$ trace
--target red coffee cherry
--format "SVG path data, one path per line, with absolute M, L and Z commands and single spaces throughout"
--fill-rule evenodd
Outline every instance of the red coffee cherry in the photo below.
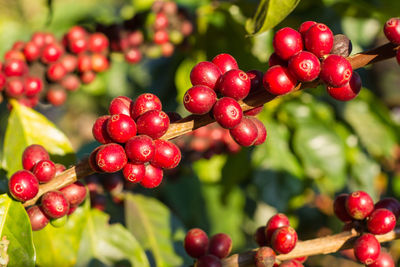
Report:
M 92 61 L 90 56 L 86 54 L 80 54 L 77 59 L 77 67 L 78 71 L 84 73 L 92 70 Z
M 109 136 L 114 142 L 123 143 L 127 142 L 129 139 L 135 136 L 137 131 L 135 122 L 130 116 L 123 114 L 115 114 L 117 115 L 112 115 L 107 121 L 107 132 Z
M 400 65 L 400 51 L 399 53 L 400 50 L 397 50 L 396 55 L 396 59 L 398 64 Z
M 21 78 L 8 78 L 5 87 L 5 92 L 8 97 L 13 98 L 19 98 L 23 96 L 25 91 L 24 82 Z
M 95 122 L 92 129 L 92 133 L 95 139 L 99 142 L 103 144 L 105 144 L 113 142 L 111 138 L 108 133 L 107 129 L 108 119 L 112 116 L 108 115 L 104 115 L 104 116 L 99 117 Z
M 142 54 L 138 48 L 130 48 L 124 53 L 124 57 L 127 62 L 133 64 L 140 62 L 142 58 Z
M 77 57 L 69 54 L 67 54 L 62 57 L 59 62 L 62 64 L 68 73 L 71 72 L 75 71 L 77 67 L 78 63 L 78 61 Z
M 3 90 L 6 83 L 6 78 L 4 74 L 0 72 L 0 91 L 1 91 Z M 0 71 L 1 69 L 1 64 L 0 66 Z
M 67 90 L 70 91 L 74 91 L 78 90 L 81 84 L 80 80 L 77 75 L 73 74 L 67 74 L 60 82 L 62 86 L 63 87 Z
M 123 171 L 123 175 L 126 180 L 133 183 L 138 183 L 142 181 L 144 177 L 145 173 L 145 165 L 143 164 L 137 164 L 129 163 L 129 162 L 124 166 Z
M 119 114 L 123 114 L 129 116 L 130 116 L 130 111 L 132 107 L 133 101 L 129 98 L 125 96 L 119 96 L 115 98 L 114 98 L 111 102 L 108 110 L 111 115 Z
M 135 120 L 141 115 L 148 111 L 153 110 L 160 110 L 162 109 L 162 105 L 160 99 L 155 95 L 150 93 L 146 93 L 138 96 L 134 102 L 131 112 L 131 117 Z
M 250 91 L 255 91 L 261 88 L 262 88 L 262 84 L 263 74 L 264 76 L 263 72 L 262 72 L 258 70 L 251 70 L 246 72 L 249 78 L 251 83 L 251 87 Z
M 329 86 L 334 87 L 339 87 L 344 85 L 349 82 L 352 76 L 353 71 L 351 65 L 347 59 L 341 56 L 337 55 L 330 55 L 322 61 L 320 76 L 321 80 Z
M 145 113 L 139 117 L 138 116 L 137 123 L 137 133 L 147 135 L 154 139 L 157 139 L 164 135 L 167 131 L 170 123 L 168 117 L 165 112 L 158 110 L 150 110 Z
M 295 230 L 291 227 L 289 226 L 284 226 L 275 230 L 271 238 L 271 245 L 274 250 L 278 253 L 282 254 L 286 254 L 293 250 L 296 245 L 297 241 L 297 234 Z
M 4 60 L 6 61 L 15 59 L 16 60 L 20 60 L 25 61 L 25 59 L 24 54 L 20 51 L 14 50 L 11 50 L 7 51 L 4 55 Z
M 299 32 L 289 27 L 285 27 L 277 31 L 274 36 L 273 41 L 273 45 L 275 52 L 278 56 L 284 60 L 289 60 L 290 57 L 303 50 L 303 43 L 301 35 Z
M 67 214 L 69 210 L 69 204 L 67 200 L 61 192 L 57 191 L 52 191 L 45 193 L 41 198 L 41 205 L 45 214 L 49 217 L 52 218 L 60 218 Z
M 20 76 L 24 75 L 27 71 L 27 67 L 26 63 L 22 60 L 18 59 L 9 59 L 4 63 L 3 70 L 4 74 L 9 77 L 14 76 Z
M 375 209 L 369 216 L 367 219 L 367 227 L 369 232 L 375 235 L 378 235 L 387 233 L 393 230 L 396 225 L 396 218 L 394 214 L 390 211 L 386 209 Z
M 362 82 L 360 77 L 358 73 L 353 71 L 350 81 L 344 85 L 340 87 L 333 87 L 327 86 L 327 91 L 330 96 L 337 100 L 342 101 L 348 101 L 353 99 L 357 96 L 360 91 L 362 86 Z
M 333 45 L 333 41 L 334 39 L 332 31 L 326 25 L 321 23 L 317 23 L 309 28 L 304 35 L 304 42 L 306 50 L 314 54 L 319 58 L 327 54 L 329 54 L 332 49 Z
M 45 34 L 40 32 L 36 32 L 32 35 L 31 40 L 32 42 L 36 44 L 39 48 L 42 48 L 45 44 L 44 35 Z
M 127 159 L 124 148 L 121 145 L 113 143 L 110 143 L 105 145 L 100 149 L 99 150 L 96 155 L 96 162 L 98 167 L 102 170 L 110 173 L 115 172 L 120 170 L 124 167 L 127 162 Z
M 290 225 L 289 220 L 286 215 L 282 214 L 283 213 L 280 213 L 276 214 L 270 218 L 266 225 L 265 233 L 267 242 L 269 243 L 271 242 L 271 238 L 274 232 L 279 228 Z
M 184 247 L 187 254 L 193 258 L 199 258 L 207 254 L 209 244 L 209 240 L 207 234 L 202 230 L 198 228 L 194 228 L 190 230 L 189 230 L 186 235 L 184 241 Z
M 347 213 L 346 206 L 346 201 L 349 194 L 344 193 L 337 196 L 336 197 L 334 201 L 333 207 L 335 215 L 342 221 L 345 222 L 350 222 L 354 219 Z
M 69 40 L 68 45 L 68 47 L 69 51 L 75 54 L 78 54 L 86 51 L 88 47 L 88 43 L 86 38 L 84 37 L 80 38 L 77 38 Z
M 25 43 L 25 45 L 23 51 L 25 57 L 27 61 L 34 61 L 38 59 L 39 59 L 40 55 L 40 47 L 39 47 L 32 41 Z
M 155 148 L 154 141 L 149 136 L 145 135 L 139 135 L 133 137 L 126 142 L 125 147 L 126 154 L 130 162 L 135 163 L 145 163 L 150 161 L 153 157 L 155 152 Z
M 277 95 L 282 95 L 287 93 L 294 89 L 297 83 L 296 78 L 290 73 L 288 69 L 279 65 L 275 65 L 267 70 L 263 77 L 263 85 L 266 90 L 272 94 Z
M 295 55 L 290 58 L 289 63 L 289 69 L 294 76 L 300 81 L 305 82 L 309 82 L 315 80 L 319 75 L 321 68 L 319 59 L 313 54 L 309 52 L 305 51 L 301 51 Z
M 66 167 L 62 164 L 58 163 L 55 163 L 56 172 L 55 175 L 56 176 L 60 174 L 66 170 Z
M 248 117 L 254 124 L 256 126 L 257 130 L 257 137 L 253 145 L 260 145 L 264 143 L 266 139 L 267 135 L 267 133 L 266 129 L 264 125 L 261 121 L 254 117 Z
M 276 256 L 275 252 L 269 247 L 264 246 L 259 248 L 254 256 L 254 258 L 255 266 L 258 267 L 273 266 Z
M 67 40 L 71 40 L 79 38 L 83 38 L 87 36 L 87 32 L 86 31 L 83 27 L 77 25 L 70 28 L 66 35 Z
M 85 199 L 87 194 L 87 190 L 84 184 L 79 181 L 74 182 L 74 183 L 60 189 L 60 191 L 64 196 L 71 206 L 77 206 L 81 204 Z
M 58 44 L 48 44 L 43 48 L 41 56 L 41 60 L 43 63 L 48 64 L 54 62 L 55 62 L 63 55 L 64 51 Z
M 59 81 L 63 78 L 64 78 L 67 73 L 66 69 L 64 67 L 60 62 L 58 62 L 50 64 L 47 70 L 47 76 L 49 80 L 54 81 Z
M 275 51 L 274 53 L 271 54 L 268 62 L 268 66 L 271 67 L 276 65 L 280 65 L 284 67 L 286 67 L 288 62 L 285 60 L 284 60 L 277 55 Z
M 304 39 L 305 35 L 305 34 L 308 30 L 308 29 L 318 23 L 314 21 L 306 21 L 302 23 L 299 28 L 298 31 L 302 36 Z
M 27 213 L 30 221 L 31 225 L 33 231 L 38 231 L 44 228 L 49 222 L 49 218 L 45 214 L 41 208 L 40 206 L 34 205 L 26 210 Z
M 168 32 L 164 30 L 159 30 L 155 32 L 153 38 L 154 43 L 159 44 L 163 44 L 169 41 L 169 39 Z
M 241 121 L 238 125 L 233 128 L 229 130 L 230 134 L 235 141 L 240 145 L 243 146 L 252 146 L 257 139 L 258 135 L 257 127 L 250 118 L 246 117 L 243 117 Z
M 264 106 L 265 105 L 263 105 L 243 112 L 245 114 L 243 115 L 250 116 L 255 116 L 259 114 L 263 110 Z
M 155 152 L 151 162 L 152 165 L 160 168 L 167 169 L 175 168 L 179 163 L 181 159 L 181 152 L 179 148 L 173 143 L 165 140 L 158 139 L 154 141 Z
M 156 167 L 151 164 L 149 164 L 145 166 L 145 174 L 143 178 L 140 183 L 143 187 L 148 188 L 154 188 L 158 186 L 159 186 L 162 181 L 163 177 L 163 170 L 160 168 Z
M 213 63 L 208 61 L 204 61 L 199 63 L 193 67 L 190 74 L 190 78 L 192 85 L 203 85 L 213 89 L 215 88 L 218 80 L 221 75 L 222 75 L 220 69 Z
M 217 257 L 213 255 L 209 254 L 210 255 L 205 255 L 201 257 L 196 261 L 195 266 L 196 267 L 222 267 L 222 265 L 221 260 Z
M 94 33 L 90 35 L 88 42 L 88 46 L 90 51 L 94 53 L 101 53 L 107 50 L 109 43 L 108 39 L 104 34 L 100 33 Z
M 400 202 L 396 199 L 391 197 L 387 197 L 380 200 L 374 205 L 374 209 L 380 209 L 382 208 L 390 210 L 396 217 L 397 218 L 399 217 L 400 213 Z
M 230 97 L 236 100 L 240 100 L 245 98 L 250 91 L 251 83 L 250 79 L 246 73 L 238 69 L 233 69 L 224 73 L 218 81 L 217 90 L 224 96 Z
M 38 94 L 42 91 L 43 87 L 43 83 L 41 79 L 36 77 L 26 77 L 24 80 L 25 95 L 28 97 L 32 97 Z
M 266 227 L 264 226 L 259 226 L 253 236 L 254 241 L 259 245 L 257 246 L 264 247 L 262 246 L 267 246 L 268 242 L 267 243 L 266 235 L 265 230 L 266 232 Z
M 96 77 L 96 73 L 92 71 L 86 71 L 80 74 L 80 78 L 82 82 L 82 83 L 87 84 L 91 83 Z
M 364 264 L 371 264 L 375 261 L 376 261 L 380 253 L 380 244 L 379 242 L 374 235 L 367 233 L 366 233 L 357 238 L 357 239 L 354 244 L 354 254 L 358 261 L 359 261 Z
M 388 40 L 392 43 L 396 45 L 400 45 L 400 18 L 391 18 L 385 23 L 384 28 L 384 33 Z
M 242 120 L 243 114 L 242 110 L 240 106 L 237 101 L 232 98 L 228 97 L 224 97 L 220 99 L 219 99 L 214 106 L 212 111 L 215 119 L 223 128 L 230 129 L 236 127 L 240 122 Z
M 14 173 L 11 177 L 8 183 L 10 193 L 15 199 L 19 201 L 24 202 L 33 198 L 37 195 L 39 188 L 39 183 L 36 177 L 30 172 L 25 170 L 21 170 Z
M 168 18 L 164 13 L 160 12 L 158 13 L 157 13 L 155 18 L 154 25 L 153 24 L 155 30 L 165 29 L 168 25 Z
M 144 39 L 143 34 L 140 30 L 135 30 L 135 31 L 128 33 L 127 38 L 128 44 L 132 46 L 136 47 L 142 44 Z
M 381 250 L 380 254 L 376 260 L 372 263 L 367 265 L 369 267 L 395 267 L 395 263 L 394 263 L 393 259 L 390 254 L 382 251 Z
M 218 55 L 213 58 L 212 63 L 214 64 L 220 69 L 221 73 L 222 74 L 223 74 L 232 69 L 239 69 L 238 65 L 234 57 L 229 54 L 223 53 Z
M 209 250 L 208 248 L 209 253 L 216 256 L 221 259 L 225 258 L 226 257 L 230 254 L 232 247 L 232 241 L 229 235 L 223 233 L 219 233 L 213 236 L 212 236 L 209 242 Z
M 186 109 L 191 113 L 200 115 L 208 113 L 213 107 L 217 100 L 217 96 L 214 90 L 206 86 L 202 85 L 197 85 L 190 88 L 185 94 L 183 98 L 183 102 Z
M 22 156 L 22 164 L 24 169 L 29 171 L 33 170 L 35 164 L 40 161 L 43 160 L 49 160 L 50 158 L 48 153 L 46 149 L 42 146 L 37 144 L 33 144 L 25 148 L 25 149 Z
M 296 260 L 288 260 L 283 262 L 278 266 L 283 267 L 303 267 L 304 265 L 298 261 Z
M 54 178 L 56 170 L 54 163 L 50 160 L 42 160 L 35 164 L 35 165 L 33 169 L 33 174 L 35 175 L 39 182 L 44 183 L 48 182 L 53 178 Z
M 109 61 L 108 61 L 107 57 L 102 54 L 98 53 L 94 54 L 92 54 L 91 58 L 91 62 L 92 70 L 96 72 L 102 72 L 108 69 L 109 65 Z
M 90 153 L 88 161 L 91 168 L 94 172 L 98 173 L 102 173 L 103 171 L 102 169 L 98 167 L 96 159 L 97 153 L 104 145 L 101 145 L 96 148 Z M 90 191 L 90 188 L 89 189 Z
M 366 192 L 362 191 L 355 191 L 348 196 L 346 202 L 346 209 L 349 215 L 353 218 L 359 220 L 361 220 L 365 218 L 370 215 L 374 208 L 374 204 L 372 199 Z

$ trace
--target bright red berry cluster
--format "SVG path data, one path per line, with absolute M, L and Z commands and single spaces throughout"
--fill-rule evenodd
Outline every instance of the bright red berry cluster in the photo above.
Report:
M 51 161 L 48 152 L 40 145 L 35 144 L 27 147 L 22 156 L 22 163 L 24 170 L 18 171 L 11 176 L 9 182 L 9 192 L 16 200 L 24 202 L 34 198 L 37 194 L 39 190 L 39 184 L 49 182 L 57 175 L 65 170 L 65 166 L 61 164 L 56 164 Z M 77 206 L 83 202 L 86 197 L 86 189 L 84 185 L 78 181 L 74 183 L 62 188 L 58 191 L 51 191 L 44 194 L 41 198 L 40 205 L 35 205 L 27 209 L 27 212 L 31 222 L 32 228 L 35 231 L 43 228 L 51 221 L 54 226 L 61 226 L 66 220 L 66 215 L 73 213 Z
M 385 23 L 384 28 L 384 33 L 388 40 L 395 45 L 400 45 L 400 18 L 391 18 Z M 400 65 L 400 49 L 398 49 L 396 53 L 396 58 L 399 65 Z
M 354 248 L 354 254 L 358 261 L 369 266 L 387 266 L 385 265 L 380 265 L 376 262 L 381 252 L 381 247 L 375 235 L 385 234 L 391 231 L 395 228 L 397 219 L 400 214 L 400 202 L 393 198 L 385 198 L 374 204 L 372 199 L 365 191 L 357 191 L 350 194 L 341 194 L 336 197 L 334 203 L 334 211 L 336 216 L 342 221 L 346 223 L 345 229 L 355 228 L 360 234 L 355 243 Z M 387 257 L 382 256 L 387 261 Z

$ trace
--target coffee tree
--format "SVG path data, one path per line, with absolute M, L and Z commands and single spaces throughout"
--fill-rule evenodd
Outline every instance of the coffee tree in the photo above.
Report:
M 355 3 L 351 2 L 247 1 L 230 2 L 216 1 L 80 1 L 61 0 L 44 3 L 4 2 L 2 36 L 4 57 L 0 71 L 2 154 L 0 264 L 4 266 L 295 266 L 394 266 L 398 259 L 397 241 L 400 229 L 396 226 L 400 212 L 398 172 L 399 150 L 397 89 L 400 59 L 400 34 L 399 3 L 392 1 Z

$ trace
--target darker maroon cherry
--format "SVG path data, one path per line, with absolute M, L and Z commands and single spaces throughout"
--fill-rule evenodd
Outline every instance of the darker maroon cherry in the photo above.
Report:
M 38 162 L 37 162 L 34 167 L 32 172 L 35 175 L 39 182 L 44 183 L 48 182 L 53 178 L 54 178 L 56 170 L 54 163 L 50 160 L 42 160 Z
M 87 194 L 87 190 L 84 184 L 79 181 L 77 181 L 67 186 L 60 189 L 60 191 L 64 196 L 71 206 L 77 206 L 81 204 L 85 199 Z
M 99 142 L 103 144 L 110 143 L 112 142 L 112 140 L 107 131 L 107 127 L 108 119 L 112 116 L 108 115 L 104 115 L 104 116 L 99 117 L 95 122 L 92 129 L 92 133 L 95 139 Z
M 37 195 L 39 188 L 39 183 L 36 177 L 30 172 L 26 170 L 21 170 L 14 173 L 11 177 L 8 183 L 10 194 L 16 199 L 20 201 L 24 202 L 33 198 Z
M 400 202 L 396 199 L 391 197 L 387 197 L 380 200 L 374 205 L 374 209 L 378 209 L 382 208 L 390 210 L 396 217 L 397 219 L 400 215 Z
M 179 148 L 173 143 L 165 140 L 159 139 L 158 139 L 154 141 L 155 152 L 151 162 L 152 165 L 160 168 L 167 169 L 175 168 L 179 163 L 181 159 L 181 152 Z
M 160 168 L 156 167 L 151 164 L 149 164 L 145 166 L 145 174 L 143 178 L 140 183 L 143 187 L 148 188 L 154 188 L 158 186 L 159 186 L 162 181 L 163 177 L 163 170 Z
M 52 218 L 60 218 L 67 214 L 69 210 L 69 204 L 67 200 L 64 196 L 60 191 L 52 191 L 45 193 L 41 198 L 41 203 L 43 210 L 48 217 Z
M 400 45 L 400 18 L 391 18 L 385 23 L 384 28 L 384 33 L 388 40 L 392 43 L 396 45 Z
M 277 65 L 280 65 L 286 67 L 288 63 L 285 59 L 284 61 L 282 58 L 280 58 L 275 52 L 271 54 L 269 58 L 268 65 L 270 67 Z
M 306 50 L 307 50 L 315 55 L 319 58 L 327 54 L 329 54 L 333 46 L 333 41 L 334 39 L 332 31 L 326 25 L 321 23 L 317 23 L 312 26 L 305 32 L 304 37 L 304 43 Z
M 186 235 L 184 241 L 184 246 L 186 253 L 190 256 L 194 258 L 199 258 L 205 255 L 206 255 L 208 248 L 209 244 L 209 240 L 207 234 L 202 230 L 198 228 L 194 228 L 190 230 L 189 230 Z
M 232 241 L 228 234 L 222 233 L 218 233 L 211 237 L 210 241 L 209 242 L 209 247 L 208 252 L 211 254 L 216 256 L 221 259 L 226 257 L 230 254 L 232 247 Z
M 162 109 L 162 105 L 160 100 L 156 95 L 149 93 L 144 93 L 146 94 L 139 95 L 134 102 L 131 112 L 131 117 L 136 120 L 138 117 L 148 111 L 153 110 L 160 110 Z
M 279 214 L 276 214 L 269 219 L 266 225 L 265 233 L 267 242 L 270 242 L 271 240 L 272 235 L 276 229 L 281 228 L 279 227 L 287 226 L 290 224 L 288 219 L 287 216 L 281 213 L 277 213 Z
M 246 73 L 238 69 L 232 69 L 223 74 L 220 79 L 217 86 L 219 92 L 224 96 L 230 97 L 236 100 L 240 100 L 246 97 L 250 91 L 251 85 L 251 81 Z
M 157 139 L 164 135 L 168 129 L 169 125 L 170 124 L 169 119 L 165 112 L 158 110 L 150 110 L 138 117 L 137 122 L 137 133 L 147 135 L 154 139 Z
M 258 135 L 257 127 L 250 118 L 246 117 L 243 117 L 241 121 L 238 125 L 233 128 L 229 130 L 230 134 L 235 141 L 240 145 L 243 146 L 252 146 L 257 139 Z
M 373 234 L 366 233 L 357 238 L 357 239 L 354 244 L 354 254 L 355 256 L 361 263 L 366 264 L 371 264 L 377 259 L 380 254 L 380 244 L 379 242 Z
M 208 87 L 212 89 L 214 89 L 220 76 L 221 76 L 221 72 L 219 68 L 213 63 L 208 61 L 204 61 L 199 63 L 193 67 L 190 74 L 190 78 L 192 85 L 203 85 Z
M 35 205 L 26 210 L 27 213 L 30 221 L 31 225 L 33 231 L 37 231 L 42 229 L 49 223 L 49 219 L 47 216 L 39 206 Z
M 48 153 L 46 149 L 42 146 L 37 144 L 33 144 L 25 148 L 25 149 L 22 156 L 22 164 L 24 169 L 27 170 L 33 170 L 34 165 L 38 162 L 42 160 L 49 160 L 50 158 Z
M 319 75 L 321 68 L 319 59 L 313 54 L 309 52 L 305 51 L 301 51 L 295 55 L 290 58 L 288 67 L 291 73 L 300 81 L 305 82 L 309 82 L 315 80 Z
M 344 193 L 337 196 L 336 197 L 334 201 L 333 207 L 335 215 L 342 221 L 345 222 L 351 222 L 352 220 L 352 218 L 347 212 L 345 203 L 349 194 Z
M 264 76 L 263 72 L 262 72 L 258 70 L 251 70 L 246 72 L 249 78 L 251 83 L 251 87 L 250 91 L 252 92 L 262 88 L 262 84 L 263 74 Z
M 129 139 L 135 136 L 137 131 L 135 122 L 130 116 L 123 114 L 115 114 L 117 115 L 112 115 L 107 121 L 107 132 L 109 136 L 114 142 L 123 143 L 127 142 Z
M 237 69 L 239 68 L 237 63 L 234 57 L 229 54 L 224 53 L 218 55 L 213 58 L 212 63 L 213 63 L 220 69 L 222 74 L 232 69 Z
M 123 171 L 123 175 L 126 180 L 133 183 L 137 183 L 141 182 L 144 177 L 145 173 L 145 165 L 143 164 L 134 164 L 129 162 L 124 166 Z
M 231 129 L 238 125 L 242 119 L 243 115 L 242 109 L 241 108 L 237 101 L 232 98 L 228 97 L 224 97 L 220 99 L 219 99 L 214 106 L 212 111 L 215 119 L 223 128 Z
M 360 77 L 358 73 L 353 71 L 350 81 L 344 85 L 340 87 L 333 87 L 327 86 L 327 91 L 330 96 L 337 100 L 342 101 L 348 101 L 353 99 L 357 96 L 360 91 L 362 86 L 362 82 Z
M 153 158 L 155 149 L 153 139 L 146 135 L 139 135 L 130 139 L 126 142 L 125 147 L 126 154 L 129 160 L 133 163 L 144 163 L 148 162 Z
M 293 250 L 296 245 L 297 241 L 297 234 L 295 230 L 292 227 L 288 226 L 284 226 L 275 230 L 271 238 L 271 245 L 274 250 L 278 253 L 282 254 L 286 254 Z
M 306 21 L 302 23 L 299 28 L 298 31 L 302 36 L 304 39 L 305 34 L 308 30 L 308 29 L 318 23 L 314 21 Z
M 259 245 L 257 246 L 263 247 L 261 246 L 266 246 L 268 244 L 267 242 L 265 230 L 267 228 L 264 226 L 259 226 L 253 236 L 254 241 Z
M 303 43 L 301 35 L 299 32 L 289 27 L 285 27 L 277 31 L 274 36 L 273 41 L 273 45 L 275 52 L 278 56 L 284 60 L 289 60 L 290 57 L 303 50 Z
M 119 97 L 115 97 L 111 102 L 108 110 L 111 115 L 119 114 L 123 114 L 129 116 L 130 116 L 130 112 L 132 105 L 133 101 L 129 98 L 125 96 L 117 96 Z
M 355 191 L 348 196 L 346 202 L 346 209 L 349 215 L 353 218 L 359 220 L 361 220 L 365 218 L 370 215 L 374 208 L 374 204 L 372 199 L 366 192 L 362 191 Z
M 127 162 L 127 159 L 124 148 L 121 145 L 113 143 L 112 143 L 104 145 L 101 149 L 99 149 L 96 155 L 96 162 L 98 167 L 102 170 L 106 172 L 115 172 L 120 170 L 124 167 Z
M 279 65 L 275 65 L 267 70 L 263 77 L 263 85 L 266 90 L 272 94 L 276 95 L 280 95 L 285 94 L 289 92 L 295 88 L 297 81 L 295 77 L 290 73 L 288 69 Z
M 396 225 L 396 218 L 394 214 L 390 211 L 387 209 L 375 209 L 369 216 L 367 219 L 367 227 L 369 232 L 375 235 L 385 234 L 393 230 Z
M 183 102 L 186 109 L 191 113 L 200 115 L 208 113 L 210 111 L 217 100 L 217 96 L 214 90 L 206 86 L 202 85 L 195 85 L 188 90 L 185 94 L 183 98 Z
M 220 259 L 213 255 L 209 254 L 203 256 L 198 259 L 195 265 L 195 267 L 222 267 L 222 264 Z
M 350 62 L 345 58 L 341 56 L 337 55 L 330 55 L 322 61 L 320 76 L 321 80 L 329 86 L 334 87 L 339 87 L 344 85 L 349 82 L 353 72 Z

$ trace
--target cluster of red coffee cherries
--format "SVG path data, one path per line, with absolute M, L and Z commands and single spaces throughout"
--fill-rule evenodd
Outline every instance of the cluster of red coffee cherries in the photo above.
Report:
M 103 144 L 94 150 L 91 154 L 89 160 L 92 169 L 97 172 L 115 172 L 122 170 L 125 179 L 133 183 L 139 183 L 146 188 L 152 188 L 156 187 L 161 183 L 163 176 L 163 169 L 171 169 L 176 167 L 179 163 L 181 159 L 181 151 L 174 143 L 160 139 L 167 131 L 170 124 L 170 120 L 168 116 L 162 109 L 162 105 L 160 99 L 154 94 L 146 93 L 137 97 L 136 101 L 124 96 L 119 96 L 112 100 L 109 107 L 109 115 L 99 117 L 94 124 L 92 130 L 94 138 L 99 142 Z
M 381 246 L 375 235 L 380 235 L 385 234 L 391 231 L 395 228 L 397 220 L 400 214 L 400 202 L 393 198 L 384 198 L 374 204 L 372 199 L 365 191 L 356 191 L 349 194 L 341 194 L 336 197 L 334 203 L 334 211 L 336 216 L 342 221 L 346 223 L 344 229 L 348 230 L 353 229 L 357 230 L 360 234 L 354 245 L 354 254 L 357 260 L 367 266 L 378 267 L 386 267 L 395 266 L 393 260 L 385 254 L 381 253 Z
M 395 45 L 400 45 L 400 18 L 391 18 L 385 23 L 384 28 L 384 33 L 386 37 L 389 41 Z M 396 53 L 396 58 L 399 65 L 400 65 L 400 49 L 398 49 Z
M 209 239 L 207 234 L 202 230 L 198 228 L 193 228 L 187 232 L 184 241 L 184 246 L 185 250 L 188 255 L 196 260 L 195 267 L 222 267 L 221 259 L 226 258 L 231 253 L 232 247 L 232 241 L 228 234 L 223 233 L 219 233 L 214 235 Z
M 24 202 L 34 198 L 39 193 L 39 185 L 51 181 L 57 175 L 65 170 L 65 166 L 61 164 L 56 164 L 50 160 L 48 152 L 40 145 L 35 144 L 27 147 L 22 156 L 22 163 L 24 170 L 17 171 L 11 177 L 9 181 L 9 192 L 18 201 Z M 73 213 L 79 205 L 83 202 L 86 197 L 86 188 L 81 182 L 76 182 L 60 189 L 47 192 L 40 198 L 40 204 L 29 207 L 27 211 L 32 227 L 33 231 L 42 230 L 51 220 L 52 226 L 63 226 L 67 219 L 67 216 Z

